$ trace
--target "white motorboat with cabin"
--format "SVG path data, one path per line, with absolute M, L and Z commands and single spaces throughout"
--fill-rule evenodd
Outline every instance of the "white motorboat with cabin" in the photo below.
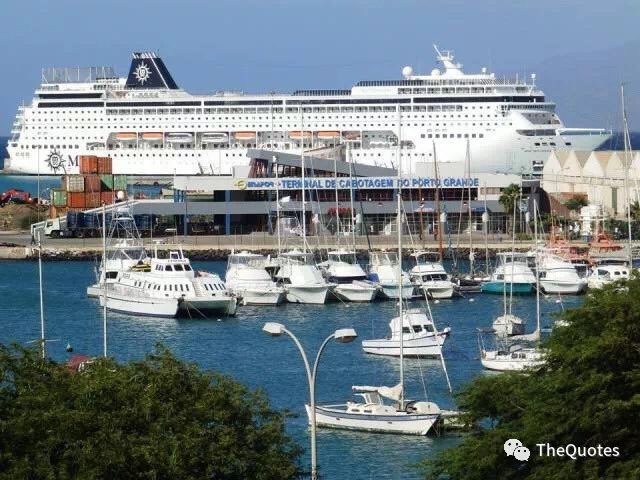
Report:
M 382 295 L 387 298 L 394 299 L 398 299 L 402 295 L 402 299 L 409 299 L 413 297 L 415 292 L 415 287 L 407 273 L 403 271 L 401 273 L 401 283 L 399 286 L 398 277 L 398 268 L 399 260 L 396 252 L 381 251 L 381 252 L 370 252 L 369 275 L 369 279 L 375 283 L 379 284 L 382 290 Z
M 308 252 L 303 252 L 294 248 L 293 250 L 280 254 L 275 260 L 276 269 L 274 275 L 274 279 L 286 288 L 286 300 L 291 303 L 316 304 L 324 304 L 330 289 L 333 285 L 326 282 L 320 271 L 315 264 L 313 254 Z
M 370 302 L 374 300 L 379 290 L 376 284 L 368 280 L 363 268 L 358 264 L 355 252 L 342 249 L 328 252 L 328 260 L 319 265 L 323 270 L 326 279 L 331 283 L 335 284 L 333 291 L 336 296 L 343 301 L 356 302 Z
M 453 296 L 455 284 L 451 280 L 439 259 L 439 254 L 435 252 L 419 251 L 410 255 L 415 260 L 415 265 L 409 272 L 410 277 L 416 287 L 425 292 L 428 297 L 435 299 L 447 299 Z
M 367 353 L 390 356 L 400 356 L 400 335 L 402 335 L 403 356 L 420 357 L 438 357 L 442 354 L 441 349 L 450 332 L 449 326 L 439 332 L 433 322 L 424 309 L 409 309 L 403 312 L 402 327 L 400 323 L 400 317 L 393 318 L 389 324 L 390 334 L 387 338 L 367 340 L 362 341 L 363 350 Z
M 608 260 L 595 265 L 592 269 L 592 271 L 587 280 L 589 288 L 601 288 L 608 284 L 612 283 L 619 280 L 628 280 L 630 277 L 630 270 L 625 261 L 620 261 Z
M 501 252 L 497 254 L 498 260 L 498 264 L 489 281 L 482 284 L 482 292 L 503 294 L 505 289 L 515 294 L 530 294 L 533 290 L 533 285 L 536 284 L 536 278 L 530 267 L 528 266 L 526 254 L 515 252 Z
M 539 349 L 531 347 L 525 347 L 521 345 L 513 345 L 505 349 L 491 350 L 486 350 L 481 346 L 481 363 L 485 369 L 497 371 L 520 371 L 541 366 L 544 362 L 544 358 L 542 353 Z
M 232 253 L 229 255 L 226 274 L 226 280 L 227 286 L 231 292 L 235 294 L 243 305 L 278 305 L 284 300 L 286 293 L 285 287 L 277 286 L 265 268 L 267 265 L 267 259 L 262 255 L 243 251 L 239 253 Z
M 539 256 L 538 279 L 543 292 L 547 294 L 580 294 L 587 290 L 587 279 L 580 276 L 574 264 L 565 260 L 561 257 L 548 252 L 542 252 Z
M 107 283 L 105 292 L 98 296 L 103 307 L 106 298 L 106 309 L 122 313 L 149 316 L 171 317 L 179 315 L 185 315 L 199 317 L 213 312 L 225 315 L 235 315 L 237 303 L 235 296 L 229 294 L 226 287 L 218 275 L 206 272 L 194 271 L 188 258 L 184 256 L 181 246 L 170 246 L 162 245 L 162 250 L 155 244 L 153 255 L 148 262 L 140 262 L 126 271 L 119 272 L 115 281 Z

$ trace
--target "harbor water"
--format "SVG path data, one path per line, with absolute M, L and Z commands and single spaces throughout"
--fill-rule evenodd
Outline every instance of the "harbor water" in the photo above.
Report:
M 198 363 L 200 367 L 226 373 L 248 386 L 265 390 L 273 407 L 294 414 L 287 421 L 288 431 L 305 450 L 303 465 L 308 465 L 309 433 L 303 404 L 308 401 L 308 387 L 302 360 L 292 341 L 286 337 L 270 337 L 261 330 L 266 321 L 282 322 L 300 339 L 312 361 L 323 339 L 338 328 L 354 327 L 360 337 L 351 344 L 330 344 L 322 355 L 317 382 L 317 402 L 340 403 L 350 398 L 352 385 L 395 385 L 399 378 L 399 360 L 365 355 L 359 341 L 388 335 L 388 321 L 396 314 L 395 302 L 377 302 L 370 304 L 285 305 L 278 307 L 240 307 L 236 318 L 149 319 L 109 313 L 108 318 L 108 353 L 120 361 L 141 358 L 159 342 L 168 347 L 181 359 Z M 450 433 L 439 437 L 416 437 L 319 429 L 318 434 L 318 464 L 323 479 L 420 479 L 415 464 L 458 442 L 460 437 Z M 47 354 L 62 362 L 70 356 L 64 349 L 68 342 L 76 353 L 100 355 L 102 351 L 102 311 L 96 300 L 87 298 L 85 288 L 95 280 L 96 262 L 44 262 L 43 269 Z M 453 388 L 457 390 L 478 375 L 494 375 L 482 370 L 478 357 L 477 328 L 490 326 L 494 318 L 503 312 L 502 295 L 476 295 L 430 303 L 438 329 L 450 325 L 452 332 L 443 349 Z M 27 344 L 40 337 L 37 262 L 0 262 L 0 342 Z M 421 400 L 427 398 L 446 408 L 455 408 L 439 361 L 432 359 L 406 359 L 405 382 L 408 398 Z M 558 297 L 541 298 L 542 327 L 552 325 L 554 313 L 582 302 L 579 297 L 565 297 L 560 304 Z M 527 331 L 535 329 L 535 296 L 514 297 L 513 312 L 528 320 Z M 195 268 L 224 274 L 225 262 L 193 262 Z M 423 302 L 411 302 L 413 307 L 425 306 Z

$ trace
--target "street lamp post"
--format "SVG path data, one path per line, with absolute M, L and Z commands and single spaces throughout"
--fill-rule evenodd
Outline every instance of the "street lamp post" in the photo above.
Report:
M 282 324 L 273 322 L 268 322 L 263 326 L 263 331 L 272 336 L 288 335 L 294 342 L 298 349 L 302 357 L 306 372 L 309 386 L 310 404 L 311 416 L 310 414 L 311 434 L 311 480 L 317 480 L 317 464 L 316 441 L 316 415 L 315 392 L 315 384 L 318 366 L 321 354 L 330 340 L 334 339 L 339 343 L 350 343 L 358 336 L 354 328 L 338 329 L 326 338 L 322 343 L 315 358 L 313 369 L 311 369 L 307 356 L 301 344 L 292 332 L 287 329 Z

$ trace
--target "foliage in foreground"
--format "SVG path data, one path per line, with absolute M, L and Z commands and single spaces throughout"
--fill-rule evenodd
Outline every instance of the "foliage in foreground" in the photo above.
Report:
M 492 426 L 467 438 L 457 447 L 444 451 L 434 460 L 427 460 L 422 465 L 426 478 L 459 480 L 514 479 L 566 480 L 603 479 L 640 479 L 640 279 L 636 277 L 624 286 L 615 285 L 589 293 L 582 307 L 565 312 L 562 317 L 569 325 L 556 327 L 545 345 L 548 352 L 546 366 L 527 375 L 505 374 L 480 377 L 464 389 L 459 396 L 460 404 L 476 419 L 482 419 Z M 541 456 L 536 444 L 548 444 L 556 448 L 571 444 L 581 447 L 619 447 L 620 456 L 594 457 Z M 504 441 L 517 438 L 532 452 L 528 462 L 521 462 L 503 452 Z
M 70 371 L 66 366 L 42 360 L 37 352 L 16 346 L 10 348 L 0 345 L 0 478 L 59 479 L 265 479 L 290 479 L 300 474 L 298 465 L 299 449 L 285 433 L 283 415 L 270 409 L 264 393 L 250 391 L 237 382 L 221 374 L 200 371 L 195 365 L 181 362 L 168 351 L 161 348 L 141 361 L 119 364 L 111 359 L 98 360 L 79 373 Z

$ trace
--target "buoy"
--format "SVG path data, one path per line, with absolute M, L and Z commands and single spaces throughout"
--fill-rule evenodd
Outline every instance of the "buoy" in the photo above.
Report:
M 558 298 L 555 302 L 556 304 L 560 304 L 561 302 L 560 298 L 559 300 Z
M 475 301 L 472 297 L 471 299 L 470 297 L 469 302 L 474 302 Z
M 73 352 L 73 347 L 69 344 L 71 343 L 67 343 L 66 348 L 66 352 Z
M 439 304 L 440 302 L 440 301 L 436 299 L 434 302 L 435 304 Z

